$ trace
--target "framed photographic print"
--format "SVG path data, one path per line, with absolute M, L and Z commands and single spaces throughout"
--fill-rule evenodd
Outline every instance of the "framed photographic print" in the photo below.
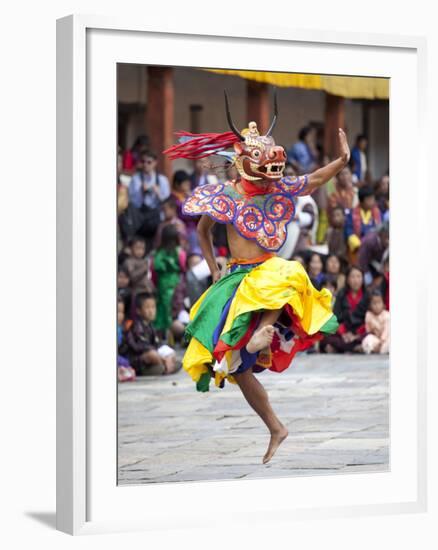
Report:
M 424 112 L 424 41 L 418 38 L 312 33 L 294 30 L 234 28 L 225 35 L 213 27 L 200 32 L 74 15 L 57 22 L 58 179 L 57 504 L 58 528 L 71 534 L 166 527 L 220 525 L 223 520 L 245 522 L 425 510 L 425 336 L 420 321 L 427 297 L 424 273 L 412 267 L 421 253 L 423 228 L 418 199 L 425 191 L 423 134 Z M 408 267 L 402 251 L 408 248 L 411 255 Z

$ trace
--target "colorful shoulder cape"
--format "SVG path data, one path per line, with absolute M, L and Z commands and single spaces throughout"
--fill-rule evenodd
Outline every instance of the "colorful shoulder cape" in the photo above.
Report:
M 272 182 L 267 193 L 254 195 L 243 195 L 238 192 L 234 182 L 202 185 L 196 188 L 190 197 L 186 199 L 182 207 L 183 213 L 190 216 L 198 216 L 205 213 L 218 223 L 227 224 L 232 224 L 239 234 L 246 239 L 254 241 L 263 249 L 271 251 L 278 251 L 284 243 L 287 235 L 287 224 L 293 220 L 295 215 L 295 196 L 304 194 L 308 179 L 308 175 L 296 177 L 286 177 L 276 182 Z

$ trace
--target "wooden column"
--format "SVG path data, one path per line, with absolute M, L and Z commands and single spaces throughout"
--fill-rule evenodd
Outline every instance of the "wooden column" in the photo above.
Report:
M 267 84 L 249 80 L 247 80 L 247 117 L 246 124 L 254 120 L 257 124 L 260 135 L 266 132 L 269 126 L 271 120 L 269 94 L 269 89 Z
M 173 135 L 174 113 L 174 96 L 173 69 L 170 67 L 152 67 L 147 67 L 148 75 L 147 103 L 146 120 L 147 133 L 150 139 L 151 147 L 158 156 L 158 169 L 170 179 L 172 175 L 172 161 L 162 154 L 162 151 L 172 145 L 174 139 Z
M 327 93 L 326 94 L 325 123 L 324 134 L 324 153 L 328 155 L 332 159 L 338 155 L 338 128 L 342 128 L 345 129 L 345 98 Z

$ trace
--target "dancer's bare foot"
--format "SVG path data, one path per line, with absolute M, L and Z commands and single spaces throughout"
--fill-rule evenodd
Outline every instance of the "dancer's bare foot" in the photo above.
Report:
M 246 346 L 247 351 L 250 353 L 254 353 L 269 346 L 271 344 L 274 334 L 275 330 L 272 325 L 266 325 L 258 330 L 254 332 L 254 333 Z
M 271 433 L 271 437 L 267 451 L 263 458 L 263 464 L 266 464 L 272 457 L 275 453 L 280 444 L 284 441 L 288 435 L 288 431 L 286 427 L 282 426 L 279 430 Z

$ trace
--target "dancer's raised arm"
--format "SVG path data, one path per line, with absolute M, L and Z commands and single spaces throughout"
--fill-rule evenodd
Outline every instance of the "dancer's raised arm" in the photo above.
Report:
M 306 195 L 310 194 L 318 188 L 326 183 L 346 166 L 350 158 L 350 151 L 345 133 L 340 127 L 338 132 L 339 140 L 339 157 L 335 160 L 311 173 L 308 176 L 308 183 L 303 193 Z

